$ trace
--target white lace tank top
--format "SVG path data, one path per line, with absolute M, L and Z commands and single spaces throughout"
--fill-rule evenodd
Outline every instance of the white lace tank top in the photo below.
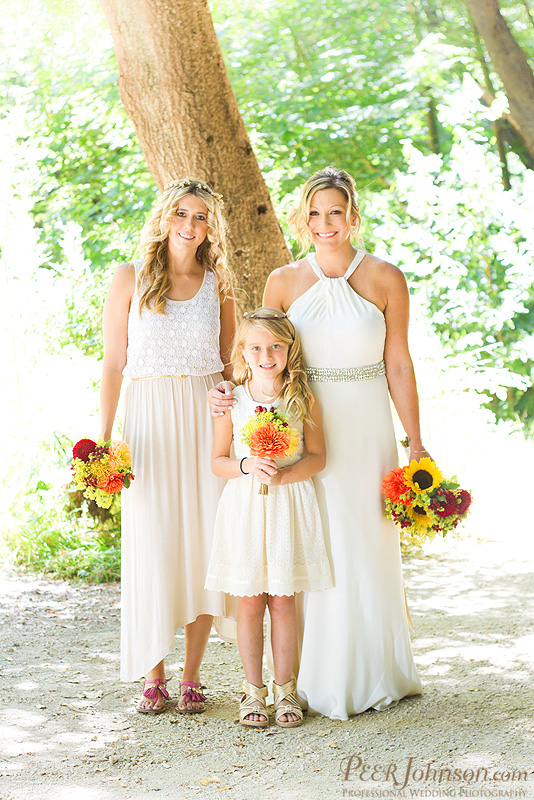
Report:
M 122 374 L 130 378 L 153 377 L 178 374 L 183 375 L 200 376 L 222 372 L 223 366 L 220 356 L 220 307 L 217 277 L 213 272 L 205 270 L 203 282 L 197 294 L 192 299 L 181 301 L 166 299 L 165 314 L 156 314 L 145 307 L 139 315 L 139 295 L 136 287 L 129 312 L 128 326 L 127 362 Z M 142 261 L 135 261 L 136 282 Z

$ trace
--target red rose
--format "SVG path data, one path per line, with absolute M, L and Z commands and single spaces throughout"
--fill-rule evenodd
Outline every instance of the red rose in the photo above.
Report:
M 93 440 L 87 439 L 81 439 L 74 445 L 73 450 L 73 458 L 77 458 L 85 462 L 89 461 L 89 455 L 97 449 L 97 444 Z

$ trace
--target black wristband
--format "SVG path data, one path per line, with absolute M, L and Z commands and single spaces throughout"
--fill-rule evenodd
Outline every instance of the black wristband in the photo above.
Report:
M 241 459 L 239 463 L 239 468 L 242 474 L 244 475 L 248 475 L 249 473 L 244 471 L 242 466 L 244 461 L 248 457 L 245 457 Z

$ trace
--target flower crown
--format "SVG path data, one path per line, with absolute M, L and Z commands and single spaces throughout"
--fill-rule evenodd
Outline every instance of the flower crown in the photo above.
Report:
M 190 186 L 195 188 L 199 188 L 205 191 L 215 198 L 223 207 L 224 205 L 223 197 L 221 194 L 215 193 L 209 185 L 202 181 L 196 179 L 182 178 L 184 179 L 174 180 L 168 183 L 164 187 L 164 192 L 172 188 L 184 188 Z

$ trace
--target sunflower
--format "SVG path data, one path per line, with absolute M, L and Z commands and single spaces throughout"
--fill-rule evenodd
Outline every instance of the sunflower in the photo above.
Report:
M 433 521 L 427 513 L 426 509 L 422 506 L 416 505 L 406 506 L 405 513 L 418 525 L 425 528 L 429 528 L 433 525 Z
M 416 494 L 420 494 L 438 487 L 443 479 L 443 475 L 435 463 L 429 457 L 424 457 L 418 461 L 412 460 L 409 466 L 404 469 L 404 476 L 406 485 L 413 489 Z

